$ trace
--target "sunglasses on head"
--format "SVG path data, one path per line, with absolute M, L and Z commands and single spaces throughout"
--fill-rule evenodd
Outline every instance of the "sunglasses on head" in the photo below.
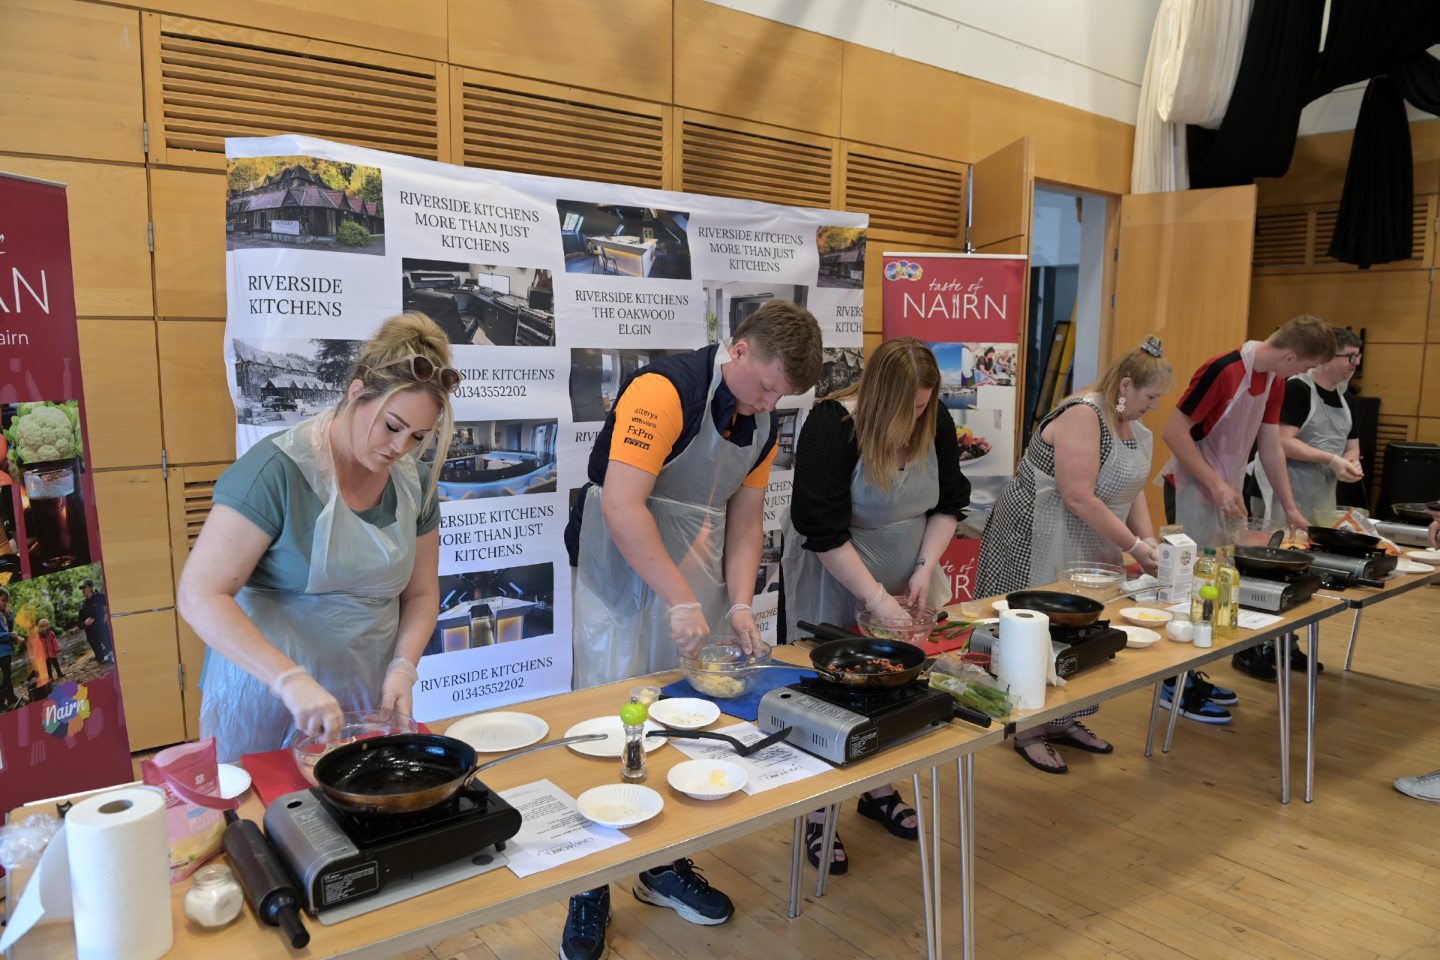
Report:
M 448 393 L 453 392 L 462 380 L 461 374 L 452 367 L 439 367 L 427 357 L 417 354 L 411 354 L 371 368 L 373 372 L 392 366 L 408 363 L 412 376 L 417 383 L 426 383 L 438 376 L 440 385 Z

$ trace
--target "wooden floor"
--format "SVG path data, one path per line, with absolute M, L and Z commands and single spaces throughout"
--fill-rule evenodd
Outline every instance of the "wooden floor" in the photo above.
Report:
M 1242 695 L 1233 725 L 1213 728 L 1181 719 L 1171 755 L 1142 756 L 1149 694 L 1134 694 L 1107 704 L 1090 725 L 1117 745 L 1115 755 L 1100 757 L 1069 751 L 1070 774 L 1055 777 L 1032 770 L 1006 745 L 977 756 L 977 955 L 1034 960 L 1242 958 L 1440 959 L 1440 807 L 1404 797 L 1391 787 L 1393 777 L 1440 768 L 1440 657 L 1435 656 L 1440 587 L 1410 593 L 1366 612 L 1353 674 L 1341 675 L 1348 613 L 1324 624 L 1316 803 L 1303 803 L 1303 678 L 1297 675 L 1291 804 L 1279 805 L 1275 688 L 1217 664 L 1211 678 Z M 708 878 L 735 899 L 738 915 L 723 927 L 694 927 L 669 911 L 638 903 L 623 886 L 612 885 L 611 956 L 617 960 L 700 957 L 754 960 L 888 958 L 924 955 L 916 849 L 854 813 L 853 804 L 842 816 L 841 833 L 855 864 L 819 902 L 807 895 L 801 918 L 786 920 L 789 831 L 777 827 L 712 849 L 696 859 Z M 560 903 L 405 955 L 414 960 L 525 960 L 555 957 L 566 906 Z M 947 828 L 942 893 L 951 903 L 960 886 L 953 820 Z M 960 957 L 958 909 L 949 910 L 942 930 L 948 956 Z M 953 816 L 953 769 L 942 780 L 942 815 Z

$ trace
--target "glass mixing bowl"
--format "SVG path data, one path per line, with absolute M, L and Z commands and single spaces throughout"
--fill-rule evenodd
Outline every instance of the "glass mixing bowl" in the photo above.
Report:
M 765 655 L 753 656 L 745 654 L 739 645 L 732 642 L 710 642 L 701 648 L 695 656 L 680 655 L 680 666 L 691 686 L 701 694 L 719 699 L 731 699 L 746 695 L 753 690 L 761 672 L 760 665 L 769 657 Z
M 292 737 L 291 750 L 299 771 L 310 784 L 317 785 L 313 771 L 315 766 L 324 755 L 342 745 L 361 739 L 373 737 L 418 732 L 419 728 L 415 720 L 409 716 L 393 711 L 372 710 L 343 713 L 344 723 L 335 740 L 324 740 L 323 735 L 311 736 L 296 735 Z

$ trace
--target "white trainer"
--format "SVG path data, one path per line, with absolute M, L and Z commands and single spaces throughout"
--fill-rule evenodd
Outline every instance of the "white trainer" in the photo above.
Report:
M 1394 786 L 1400 792 L 1414 798 L 1426 801 L 1440 803 L 1440 769 L 1423 775 L 1400 777 L 1395 779 Z

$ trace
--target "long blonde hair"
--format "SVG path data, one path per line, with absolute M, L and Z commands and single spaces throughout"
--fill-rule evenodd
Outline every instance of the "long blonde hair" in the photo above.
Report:
M 357 406 L 379 400 L 376 416 L 390 398 L 405 390 L 418 389 L 430 396 L 440 406 L 440 414 L 428 439 L 413 451 L 417 460 L 427 447 L 433 447 L 432 471 L 425 493 L 425 505 L 431 503 L 437 494 L 439 476 L 446 459 L 454 431 L 454 417 L 450 394 L 442 385 L 439 370 L 452 365 L 450 346 L 444 331 L 424 313 L 408 312 L 389 317 L 371 338 L 363 344 L 350 378 L 361 382 L 362 388 L 353 398 L 346 394 L 336 407 L 336 415 L 349 427 Z M 393 362 L 411 355 L 423 356 L 434 365 L 436 372 L 427 380 L 417 380 L 410 364 Z
M 934 442 L 939 398 L 940 372 L 935 357 L 925 342 L 913 337 L 901 337 L 882 342 L 864 365 L 860 380 L 828 398 L 839 400 L 855 398 L 852 419 L 867 482 L 878 489 L 888 489 L 895 484 L 901 459 L 923 471 L 928 461 L 919 455 Z M 916 420 L 913 414 L 916 393 L 924 388 L 932 391 L 923 414 Z

